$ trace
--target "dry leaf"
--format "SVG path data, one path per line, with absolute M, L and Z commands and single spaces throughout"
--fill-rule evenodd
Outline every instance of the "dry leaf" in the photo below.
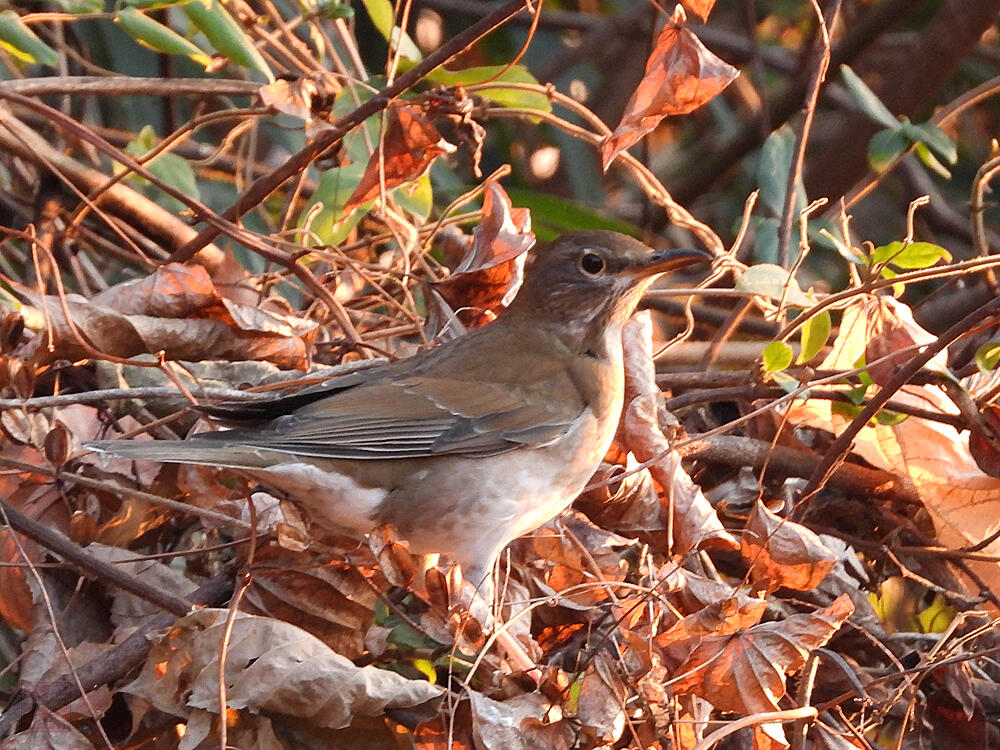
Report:
M 355 190 L 343 208 L 343 215 L 347 216 L 357 207 L 378 197 L 383 189 L 388 190 L 417 179 L 423 175 L 439 155 L 455 152 L 455 147 L 443 139 L 427 118 L 416 108 L 405 105 L 390 108 L 387 112 L 388 124 L 382 143 L 382 149 L 375 150 Z
M 513 208 L 509 198 L 501 186 L 494 182 L 488 182 L 484 196 L 483 217 L 473 233 L 473 242 L 460 263 L 447 278 L 434 284 L 433 288 L 444 298 L 466 326 L 481 325 L 495 317 L 495 313 L 510 303 L 520 286 L 527 252 L 535 243 L 529 211 L 524 208 Z
M 636 143 L 645 135 L 654 129 L 665 116 L 691 113 L 718 95 L 740 72 L 707 50 L 694 34 L 672 19 L 663 28 L 647 61 L 645 73 L 628 103 L 620 123 L 601 147 L 603 167 L 605 171 L 618 154 Z
M 491 699 L 471 689 L 468 693 L 471 702 L 474 739 L 479 750 L 568 750 L 572 746 L 574 731 L 565 721 L 545 722 L 552 707 L 544 696 L 536 693 L 520 695 L 502 702 Z
M 241 614 L 237 616 L 227 643 L 226 672 L 228 708 L 272 717 L 287 716 L 306 719 L 314 725 L 327 728 L 347 727 L 356 716 L 380 716 L 388 708 L 404 708 L 418 712 L 433 707 L 444 690 L 425 681 L 409 680 L 397 674 L 370 666 L 358 667 L 302 629 L 283 621 Z M 215 715 L 219 713 L 218 682 L 218 661 L 228 610 L 204 609 L 181 619 L 153 648 L 138 677 L 124 689 L 150 701 L 159 709 L 185 718 L 196 708 Z
M 809 590 L 816 588 L 837 563 L 838 556 L 825 546 L 816 534 L 800 524 L 782 518 L 771 512 L 762 502 L 757 501 L 746 523 L 746 531 L 741 538 L 742 544 L 741 551 L 744 558 L 751 564 L 750 573 L 755 583 L 762 583 L 768 593 L 782 587 L 800 590 Z
M 657 459 L 648 469 L 663 488 L 666 495 L 665 504 L 673 512 L 674 552 L 684 552 L 704 546 L 736 550 L 741 546 L 723 526 L 714 508 L 683 468 L 679 453 L 672 449 L 660 426 L 662 395 L 655 383 L 655 370 L 652 359 L 651 320 L 647 310 L 634 316 L 625 326 L 624 333 L 626 408 L 622 423 L 621 444 L 641 462 Z
M 840 597 L 828 608 L 809 614 L 791 615 L 782 621 L 760 624 L 731 635 L 705 637 L 675 671 L 682 676 L 672 687 L 677 694 L 693 693 L 709 701 L 717 709 L 746 715 L 779 710 L 778 702 L 786 691 L 785 677 L 803 667 L 810 651 L 825 644 L 855 609 L 846 593 Z
M 198 361 L 207 359 L 268 360 L 282 367 L 306 369 L 309 345 L 318 328 L 317 324 L 287 315 L 267 312 L 259 308 L 234 302 L 219 295 L 203 267 L 194 265 L 169 264 L 145 278 L 116 285 L 88 300 L 72 293 L 64 298 L 71 321 L 66 320 L 61 300 L 55 296 L 41 296 L 26 287 L 18 286 L 15 291 L 37 307 L 44 306 L 50 330 L 36 335 L 25 350 L 37 363 L 62 358 L 73 360 L 91 356 L 86 344 L 102 353 L 123 358 L 163 351 L 167 359 Z M 47 348 L 49 332 L 53 340 L 54 350 Z
M 628 695 L 628 691 L 619 676 L 617 669 L 606 652 L 600 652 L 595 655 L 593 663 L 588 667 L 581 684 L 578 698 L 577 717 L 583 726 L 583 731 L 588 741 L 596 745 L 614 744 L 622 735 L 626 722 L 625 705 Z
M 852 450 L 870 464 L 909 479 L 931 516 L 940 542 L 952 549 L 976 544 L 1000 528 L 1000 480 L 985 473 L 980 469 L 970 451 L 967 437 L 953 426 L 937 422 L 910 417 L 894 425 L 868 424 L 856 435 Z M 891 298 L 867 298 L 854 303 L 845 310 L 839 332 L 827 357 L 819 368 L 837 370 L 851 369 L 866 350 L 873 329 L 885 331 L 886 327 L 905 328 L 909 340 L 920 341 L 931 335 L 918 329 L 902 303 Z M 793 404 L 788 413 L 789 421 L 796 426 L 809 426 L 839 434 L 850 420 L 832 411 L 829 401 L 810 400 Z M 906 385 L 892 396 L 896 400 L 926 409 L 954 414 L 959 411 L 938 387 Z M 995 563 L 968 561 L 969 565 L 994 589 L 1000 589 L 1000 567 Z M 1000 541 L 995 541 L 980 551 L 994 555 L 1000 554 Z M 932 361 L 932 368 L 945 367 L 944 355 Z
M 682 0 L 683 6 L 700 17 L 703 22 L 707 21 L 716 1 L 717 0 Z

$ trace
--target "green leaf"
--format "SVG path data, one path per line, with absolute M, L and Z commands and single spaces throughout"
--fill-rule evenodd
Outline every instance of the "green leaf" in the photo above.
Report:
M 831 411 L 833 414 L 837 414 L 846 418 L 852 420 L 856 417 L 863 411 L 863 407 L 840 402 L 833 402 L 831 405 Z
M 57 0 L 57 2 L 64 12 L 80 15 L 100 13 L 104 10 L 104 0 Z
M 875 121 L 887 128 L 894 129 L 899 128 L 899 121 L 877 96 L 849 66 L 841 64 L 840 69 L 843 81 L 852 99 L 862 112 Z
M 42 40 L 24 23 L 16 12 L 12 10 L 7 10 L 0 13 L 0 46 L 18 60 L 29 64 L 36 63 L 52 67 L 56 66 L 59 61 L 59 55 L 57 51 Z
M 864 402 L 869 386 L 867 385 L 862 385 L 845 391 L 845 394 L 854 406 L 861 406 Z
M 791 394 L 801 387 L 799 380 L 781 371 L 778 371 L 770 373 L 771 377 L 780 388 L 787 394 Z M 797 399 L 805 399 L 809 398 L 809 388 L 797 395 Z
M 140 44 L 156 51 L 168 54 L 184 55 L 205 67 L 210 63 L 211 57 L 194 44 L 170 28 L 149 17 L 144 13 L 134 8 L 123 8 L 115 14 L 115 21 L 125 33 Z
M 901 269 L 915 270 L 930 267 L 940 260 L 951 261 L 951 256 L 948 251 L 936 244 L 925 242 L 914 242 L 907 245 L 898 241 L 876 248 L 871 259 L 873 265 L 880 264 L 890 264 Z
M 873 136 L 869 142 L 867 154 L 868 162 L 874 171 L 879 172 L 885 169 L 888 164 L 910 146 L 910 142 L 898 128 L 880 131 Z
M 411 61 L 418 62 L 422 60 L 422 56 L 417 46 L 410 37 L 398 27 L 394 25 L 394 9 L 392 3 L 388 0 L 362 0 L 368 14 L 373 24 L 390 45 L 390 48 L 394 48 L 398 45 L 401 56 Z
M 309 203 L 299 216 L 297 226 L 301 228 L 307 226 L 313 234 L 305 237 L 306 244 L 315 245 L 317 238 L 320 244 L 335 245 L 342 241 L 364 216 L 368 206 L 360 206 L 347 216 L 343 216 L 343 208 L 359 183 L 366 165 L 361 162 L 329 170 L 323 173 Z M 312 208 L 319 203 L 320 209 Z
M 412 182 L 400 186 L 392 191 L 392 195 L 401 208 L 413 215 L 425 220 L 429 217 L 433 204 L 433 191 L 429 171 Z
M 903 125 L 903 131 L 912 141 L 924 143 L 939 156 L 950 164 L 956 164 L 958 156 L 956 145 L 942 129 L 932 123 L 913 124 L 908 122 Z
M 573 201 L 528 189 L 510 187 L 506 190 L 514 205 L 529 209 L 532 219 L 532 230 L 540 241 L 549 241 L 569 231 L 601 229 L 615 231 L 635 237 L 641 234 L 640 230 L 634 225 L 606 215 L 596 210 L 585 207 Z
M 944 179 L 950 179 L 952 175 L 950 171 L 939 161 L 925 143 L 921 142 L 917 142 L 914 147 L 914 151 L 923 164 L 940 176 Z
M 977 351 L 975 357 L 977 365 L 981 371 L 988 372 L 996 369 L 1000 359 L 1000 339 L 993 339 L 980 347 Z
M 790 126 L 784 125 L 769 136 L 762 147 L 757 169 L 757 181 L 760 188 L 760 199 L 775 215 L 780 216 L 783 210 L 788 178 L 794 156 L 795 135 Z M 804 206 L 804 190 L 802 196 L 796 195 L 797 205 L 801 196 Z M 796 188 L 797 194 L 799 189 L 797 184 Z
M 876 413 L 874 420 L 880 425 L 892 426 L 898 424 L 907 419 L 909 415 L 885 409 L 882 409 Z
M 816 302 L 815 298 L 802 291 L 797 281 L 791 277 L 788 271 L 780 266 L 772 264 L 757 264 L 747 269 L 737 282 L 735 286 L 735 290 L 755 295 L 764 296 L 776 301 L 783 299 L 787 305 L 801 307 L 810 307 Z
M 269 82 L 274 82 L 274 77 L 268 65 L 240 24 L 227 11 L 218 0 L 192 0 L 183 6 L 184 11 L 193 25 L 204 34 L 214 49 L 234 63 L 263 74 Z
M 200 200 L 200 193 L 196 177 L 190 165 L 184 158 L 172 153 L 162 153 L 144 165 L 155 177 L 196 200 Z M 126 146 L 125 152 L 141 159 L 157 145 L 157 138 L 152 126 L 147 125 L 138 133 L 136 138 Z M 169 205 L 172 210 L 179 211 L 188 207 L 184 203 L 156 189 L 157 199 Z M 150 185 L 146 179 L 134 174 L 128 180 L 145 185 Z
M 317 5 L 317 9 L 321 15 L 329 19 L 335 19 L 339 18 L 346 19 L 350 19 L 354 17 L 354 9 L 347 3 L 340 0 L 321 0 Z
M 796 362 L 802 364 L 812 359 L 823 347 L 828 339 L 832 326 L 830 313 L 827 309 L 811 317 L 803 324 L 801 332 L 801 350 Z
M 361 126 L 355 128 L 345 135 L 342 146 L 351 162 L 367 163 L 374 147 L 378 144 L 381 115 L 376 114 L 364 121 Z M 347 85 L 336 95 L 331 115 L 335 119 L 343 117 L 371 98 L 372 92 L 365 88 Z M 373 77 L 369 82 L 373 88 L 383 88 L 385 81 L 380 77 Z
M 762 357 L 763 365 L 766 372 L 771 373 L 778 372 L 785 369 L 791 365 L 793 359 L 794 353 L 792 349 L 787 343 L 780 341 L 775 341 L 767 345 L 764 350 Z
M 450 71 L 440 67 L 428 74 L 427 79 L 434 83 L 447 86 L 472 85 L 487 81 L 498 86 L 485 86 L 476 90 L 476 94 L 492 101 L 500 106 L 551 112 L 551 103 L 546 95 L 540 93 L 504 88 L 501 84 L 520 83 L 538 85 L 537 79 L 521 64 L 508 68 L 504 66 L 479 66 L 456 71 Z M 498 78 L 491 80 L 499 74 Z

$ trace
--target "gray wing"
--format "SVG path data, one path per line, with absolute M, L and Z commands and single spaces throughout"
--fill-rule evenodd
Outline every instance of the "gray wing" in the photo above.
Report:
M 488 456 L 525 446 L 541 446 L 560 439 L 587 407 L 571 380 L 559 368 L 544 368 L 532 383 L 507 383 L 437 376 L 430 373 L 365 381 L 335 390 L 257 428 L 231 430 L 203 435 L 197 439 L 319 458 L 366 459 L 416 458 L 452 454 Z

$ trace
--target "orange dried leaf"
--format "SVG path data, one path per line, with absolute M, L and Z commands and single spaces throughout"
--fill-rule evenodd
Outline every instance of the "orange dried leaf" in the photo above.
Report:
M 503 188 L 491 181 L 486 187 L 482 220 L 473 233 L 473 242 L 463 259 L 448 278 L 434 284 L 434 288 L 454 310 L 467 309 L 471 314 L 459 316 L 465 325 L 479 325 L 488 321 L 494 313 L 508 304 L 520 287 L 527 252 L 535 243 L 528 208 L 514 208 Z
M 706 21 L 714 6 L 716 0 L 682 0 L 683 6 L 701 18 L 702 22 Z
M 607 169 L 616 156 L 654 129 L 664 117 L 689 113 L 702 106 L 722 91 L 738 74 L 738 70 L 726 63 L 704 47 L 694 34 L 673 21 L 667 21 L 647 62 L 645 73 L 627 105 L 621 121 L 613 133 L 601 147 L 603 169 Z
M 360 182 L 343 208 L 343 215 L 347 216 L 357 207 L 377 197 L 382 189 L 388 190 L 421 177 L 430 167 L 435 158 L 441 154 L 454 152 L 455 147 L 443 139 L 433 125 L 416 108 L 405 105 L 389 109 L 387 115 L 389 122 L 383 141 L 381 152 L 377 149 L 372 155 Z
M 802 590 L 814 589 L 833 568 L 838 560 L 837 555 L 823 544 L 818 535 L 802 525 L 782 518 L 768 510 L 763 503 L 758 501 L 747 520 L 746 532 L 742 537 L 741 555 L 751 563 L 750 574 L 755 583 L 763 583 L 769 593 L 780 587 Z
M 844 594 L 825 609 L 809 614 L 792 615 L 780 622 L 767 622 L 727 636 L 705 637 L 675 672 L 684 676 L 672 685 L 676 694 L 692 693 L 707 700 L 718 709 L 748 715 L 779 710 L 778 702 L 786 691 L 785 677 L 803 667 L 811 650 L 823 646 L 855 610 L 848 595 Z

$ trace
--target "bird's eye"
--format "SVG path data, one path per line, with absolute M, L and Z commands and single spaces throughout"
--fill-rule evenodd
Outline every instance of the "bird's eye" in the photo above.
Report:
M 596 275 L 602 272 L 605 268 L 605 263 L 602 257 L 592 252 L 588 252 L 583 255 L 580 260 L 580 266 L 583 271 L 591 275 Z

